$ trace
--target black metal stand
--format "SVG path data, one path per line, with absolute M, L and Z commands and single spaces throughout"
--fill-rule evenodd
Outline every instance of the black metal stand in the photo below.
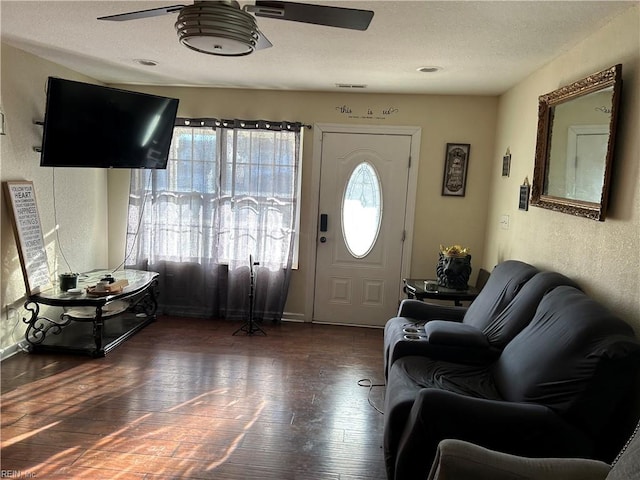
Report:
M 232 334 L 235 336 L 241 332 L 243 332 L 247 335 L 261 334 L 267 336 L 266 332 L 259 327 L 255 322 L 253 317 L 255 278 L 254 265 L 259 265 L 259 262 L 254 262 L 251 254 L 249 258 L 250 270 L 250 280 L 249 303 L 249 308 L 248 317 L 244 324 Z

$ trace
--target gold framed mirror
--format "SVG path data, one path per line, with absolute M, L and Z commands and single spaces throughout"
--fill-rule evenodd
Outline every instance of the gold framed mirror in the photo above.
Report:
M 622 64 L 618 64 L 549 93 L 539 97 L 537 140 L 534 173 L 530 205 L 601 221 L 605 219 L 607 207 L 618 111 L 622 80 L 621 75 Z

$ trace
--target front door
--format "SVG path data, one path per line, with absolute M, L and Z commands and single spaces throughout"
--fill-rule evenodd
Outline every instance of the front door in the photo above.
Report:
M 382 326 L 396 314 L 401 290 L 403 250 L 405 237 L 405 221 L 412 140 L 410 134 L 375 134 L 322 132 L 319 213 L 316 258 L 316 269 L 313 320 L 325 323 Z

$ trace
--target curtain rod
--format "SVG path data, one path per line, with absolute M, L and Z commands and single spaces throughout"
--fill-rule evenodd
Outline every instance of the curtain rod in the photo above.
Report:
M 210 127 L 215 128 L 219 127 L 236 128 L 256 129 L 291 130 L 298 128 L 304 128 L 311 129 L 312 125 L 299 122 L 283 121 L 254 120 L 232 119 L 221 119 L 208 117 L 204 118 L 196 118 L 176 117 L 175 126 Z

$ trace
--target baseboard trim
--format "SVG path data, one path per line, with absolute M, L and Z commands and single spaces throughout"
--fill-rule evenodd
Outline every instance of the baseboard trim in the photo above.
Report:
M 284 312 L 282 317 L 282 321 L 298 323 L 303 323 L 307 320 L 305 320 L 305 315 L 301 313 L 285 312 Z
M 0 350 L 0 362 L 1 362 L 15 355 L 16 354 L 25 350 L 24 346 L 21 345 L 21 342 L 19 342 Z
M 352 327 L 368 328 L 373 329 L 384 329 L 384 326 L 365 325 L 355 324 L 342 323 L 334 322 L 327 322 L 313 321 L 314 324 L 325 325 L 339 326 Z

